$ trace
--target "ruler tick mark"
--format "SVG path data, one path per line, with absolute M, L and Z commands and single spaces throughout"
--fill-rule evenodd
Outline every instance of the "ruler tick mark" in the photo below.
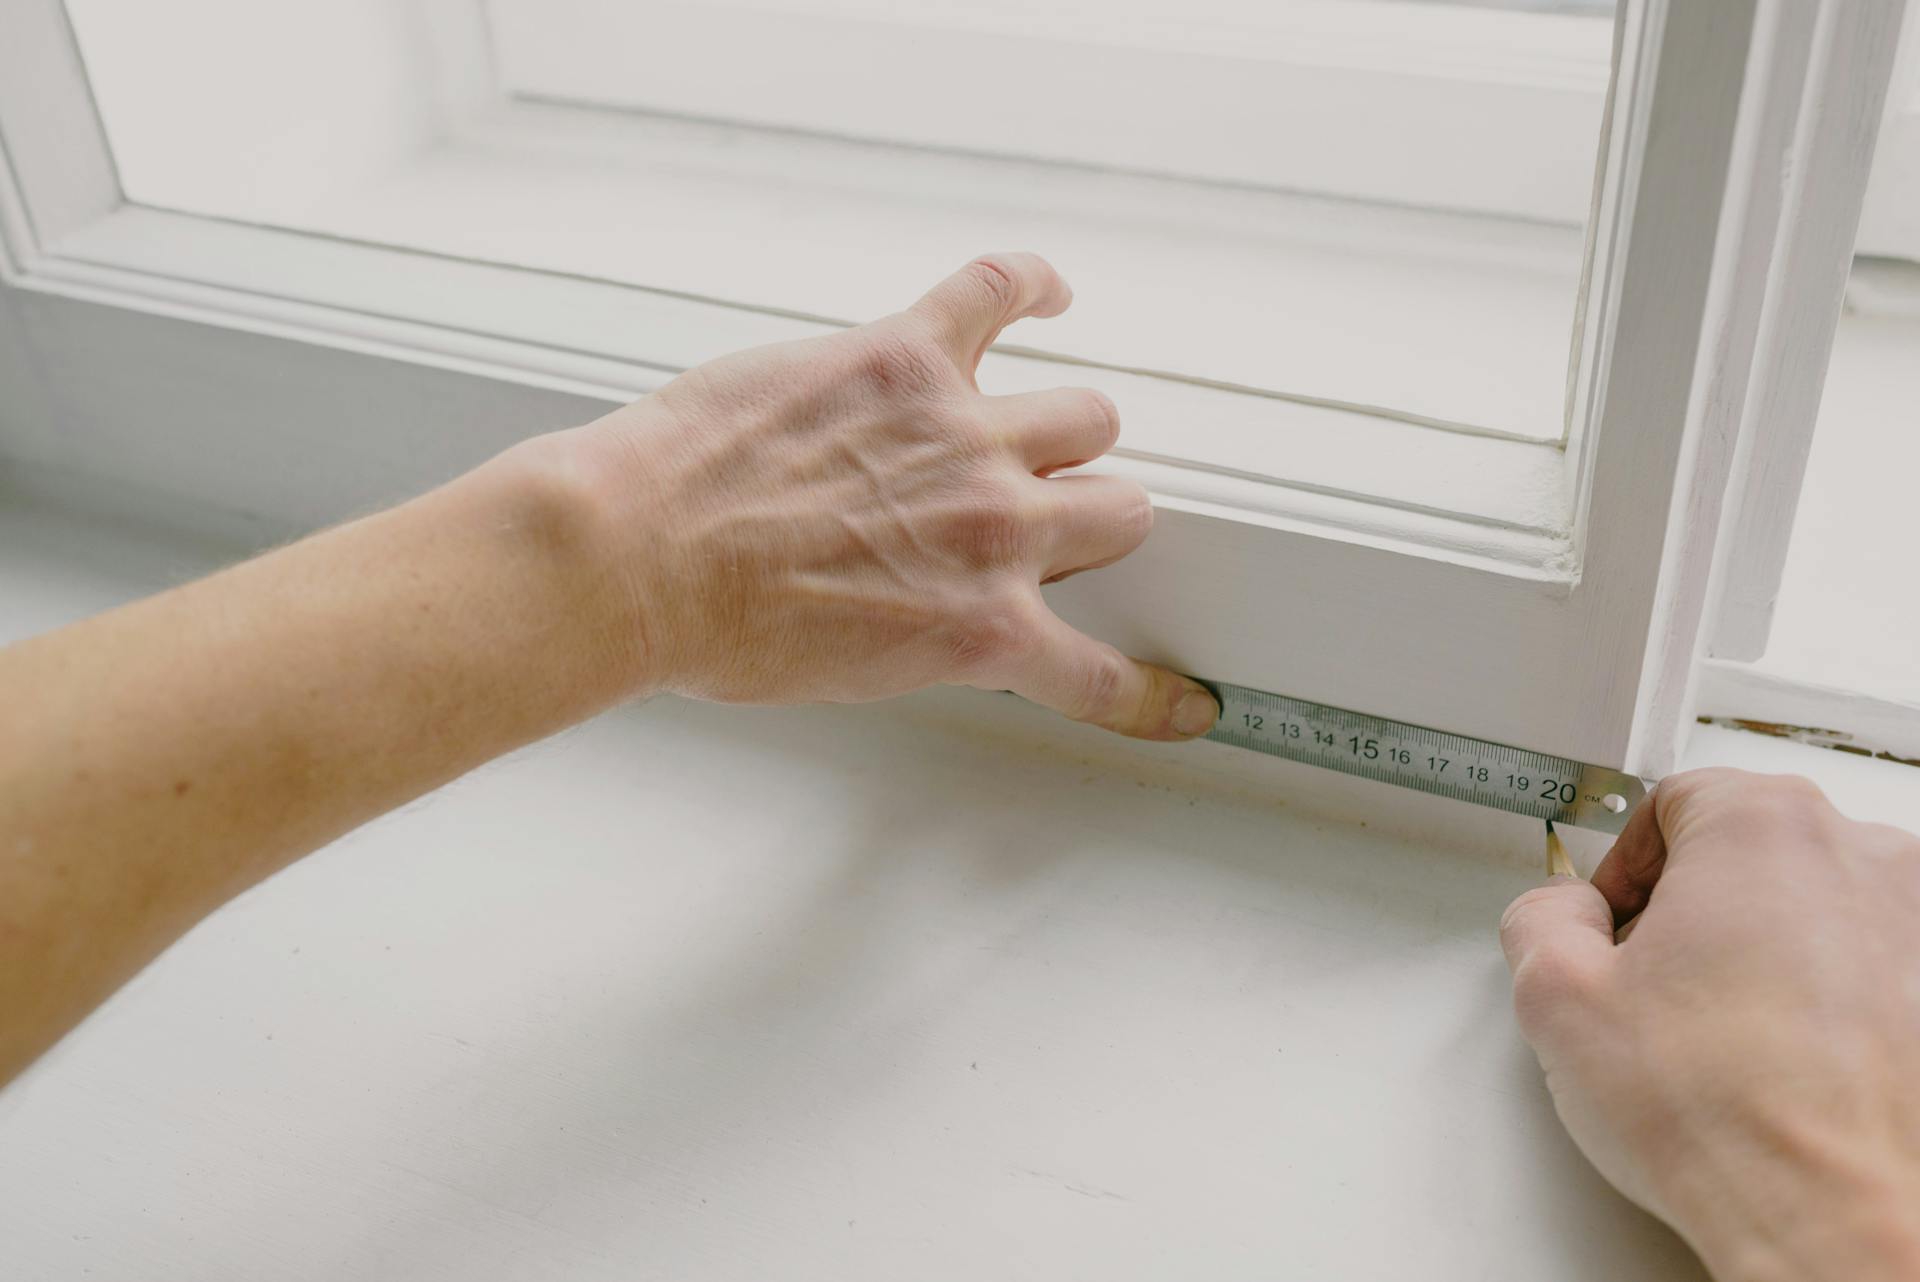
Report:
M 1206 682 L 1220 700 L 1221 717 L 1207 737 L 1233 746 L 1563 824 L 1618 833 L 1645 792 L 1643 780 L 1617 770 L 1227 683 Z M 1604 803 L 1609 795 L 1626 802 L 1618 811 Z

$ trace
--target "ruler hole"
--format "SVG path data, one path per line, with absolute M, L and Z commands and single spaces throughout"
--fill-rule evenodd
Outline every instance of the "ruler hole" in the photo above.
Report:
M 1626 808 L 1627 804 L 1625 797 L 1616 793 L 1610 793 L 1602 798 L 1602 804 L 1609 811 L 1616 814 L 1623 812 Z

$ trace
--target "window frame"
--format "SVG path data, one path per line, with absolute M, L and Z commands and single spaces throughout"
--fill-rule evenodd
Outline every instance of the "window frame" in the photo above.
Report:
M 1197 673 L 1658 775 L 1673 765 L 1681 741 L 1729 482 L 1809 433 L 1899 17 L 1899 0 L 1736 0 L 1708 7 L 1648 0 L 1620 23 L 1624 76 L 1608 125 L 1606 178 L 1597 194 L 1572 439 L 1537 495 L 1542 530 L 1514 530 L 1450 511 L 1123 454 L 1108 466 L 1147 483 L 1161 514 L 1154 538 L 1125 563 L 1048 589 L 1063 615 L 1140 654 Z M 217 506 L 323 521 L 456 469 L 518 434 L 571 421 L 650 389 L 714 348 L 823 332 L 831 321 L 134 206 L 124 200 L 59 0 L 25 0 L 0 16 L 0 238 L 10 307 L 44 365 L 87 374 L 50 389 L 44 409 L 59 432 L 6 430 L 0 447 L 28 464 L 123 475 Z M 989 354 L 993 370 L 1056 383 L 1083 373 L 1016 350 Z M 1765 362 L 1791 301 L 1817 359 Z M 1498 441 L 1451 452 L 1439 478 L 1470 479 Z M 618 352 L 565 339 L 582 326 L 632 335 Z M 1163 401 L 1157 413 L 1190 412 L 1205 399 Z M 1750 427 L 1766 406 L 1765 439 Z
M 1871 174 L 1856 253 L 1863 256 L 1920 261 L 1920 16 L 1910 2 L 1908 18 L 1902 30 L 1877 150 Z
M 718 5 L 690 0 L 486 0 L 487 27 L 497 74 L 508 96 L 535 101 L 577 103 L 842 136 L 884 135 L 904 144 L 969 151 L 1009 150 L 1043 159 L 1306 191 L 1349 199 L 1577 224 L 1589 205 L 1592 165 L 1565 140 L 1590 137 L 1604 103 L 1609 69 L 1583 56 L 1583 44 L 1612 24 L 1602 17 L 1374 0 L 1357 8 L 1340 0 L 1294 0 L 1261 16 L 1190 34 L 1106 13 L 1097 39 L 1069 24 L 1036 28 L 1033 16 L 998 23 L 991 12 L 910 24 L 887 20 L 885 0 L 834 0 L 806 13 L 751 0 Z M 876 90 L 896 106 L 877 124 L 870 106 Z M 1220 124 L 1204 133 L 1185 127 L 1197 111 Z M 764 25 L 763 40 L 740 42 L 746 22 Z M 978 101 L 983 74 L 994 84 L 989 103 Z M 1338 118 L 1337 132 L 1308 125 Z M 673 58 L 648 56 L 669 45 Z

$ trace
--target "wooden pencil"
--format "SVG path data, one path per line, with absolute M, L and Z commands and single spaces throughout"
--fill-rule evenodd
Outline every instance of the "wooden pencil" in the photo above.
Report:
M 1558 835 L 1550 818 L 1546 823 L 1546 835 L 1547 869 L 1550 876 L 1577 876 L 1576 872 Z

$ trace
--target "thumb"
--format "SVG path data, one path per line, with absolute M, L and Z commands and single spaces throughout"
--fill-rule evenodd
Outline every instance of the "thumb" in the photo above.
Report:
M 1513 978 L 1515 1008 L 1523 1034 L 1538 1050 L 1567 1014 L 1577 1015 L 1593 1002 L 1610 975 L 1615 959 L 1612 913 L 1604 896 L 1592 885 L 1577 878 L 1561 876 L 1520 895 L 1509 905 L 1500 922 L 1500 938 Z
M 1164 667 L 1143 663 L 1082 633 L 1043 609 L 1037 622 L 1036 636 L 1020 657 L 1017 671 L 1007 674 L 1005 685 L 1023 697 L 1073 718 L 1133 737 L 1175 741 L 1195 737 L 1212 728 L 1220 712 L 1217 702 L 1203 686 Z

